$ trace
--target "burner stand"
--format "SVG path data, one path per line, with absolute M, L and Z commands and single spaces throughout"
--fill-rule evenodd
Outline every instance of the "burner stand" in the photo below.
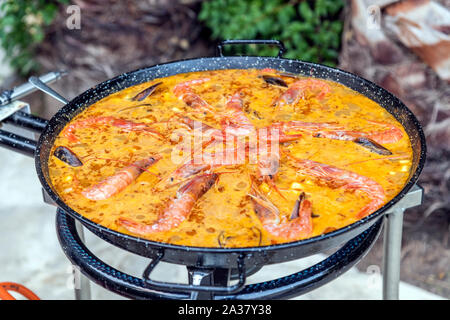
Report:
M 173 289 L 168 291 L 155 291 L 155 287 L 149 286 L 147 281 L 153 268 L 159 261 L 152 261 L 145 271 L 143 279 L 133 277 L 106 265 L 92 254 L 82 242 L 75 226 L 75 221 L 59 208 L 57 215 L 57 225 L 58 235 L 64 251 L 73 264 L 79 278 L 82 272 L 91 280 L 109 290 L 129 298 L 140 299 L 274 299 L 288 299 L 305 293 L 321 286 L 342 274 L 356 264 L 369 251 L 379 234 L 382 224 L 385 223 L 384 244 L 383 279 L 383 299 L 392 300 L 399 298 L 400 254 L 402 234 L 402 223 L 404 210 L 421 204 L 423 191 L 420 187 L 415 186 L 382 218 L 373 226 L 347 243 L 340 249 L 323 261 L 307 269 L 285 277 L 261 283 L 247 285 L 235 293 L 225 294 L 217 294 L 206 290 L 194 290 L 202 287 L 217 287 L 226 286 L 229 280 L 237 276 L 231 271 L 235 270 L 188 267 L 189 285 L 195 289 L 190 292 L 179 291 L 175 285 Z M 90 299 L 89 281 L 82 275 L 75 293 L 75 299 Z M 258 271 L 243 272 L 245 276 Z

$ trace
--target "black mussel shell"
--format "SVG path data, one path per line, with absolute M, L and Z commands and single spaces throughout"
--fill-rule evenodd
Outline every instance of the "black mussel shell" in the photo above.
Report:
M 272 76 L 267 75 L 263 75 L 262 77 L 266 83 L 273 85 L 281 86 L 284 87 L 288 87 L 288 86 L 284 80 L 280 78 Z
M 83 165 L 83 164 L 79 158 L 77 157 L 75 153 L 66 147 L 62 146 L 58 146 L 55 150 L 53 154 L 55 157 L 69 165 L 73 167 L 78 167 Z
M 145 89 L 132 98 L 131 100 L 136 101 L 141 101 L 145 99 L 155 91 L 158 86 L 162 84 L 162 82 L 159 82 Z
M 363 147 L 375 153 L 382 155 L 392 155 L 392 152 L 383 146 L 371 139 L 366 137 L 359 137 L 352 141 Z

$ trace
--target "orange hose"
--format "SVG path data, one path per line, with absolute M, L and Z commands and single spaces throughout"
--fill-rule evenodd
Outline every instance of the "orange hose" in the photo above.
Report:
M 0 287 L 0 300 L 15 300 L 15 298 L 4 289 L 2 288 L 4 287 Z
M 13 291 L 18 293 L 30 300 L 40 300 L 40 298 L 30 290 L 22 285 L 16 283 L 10 282 L 0 282 L 0 299 L 3 300 L 17 300 L 7 291 Z

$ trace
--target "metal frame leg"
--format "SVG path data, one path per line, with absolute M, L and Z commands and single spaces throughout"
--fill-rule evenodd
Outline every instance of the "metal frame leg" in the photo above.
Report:
M 224 286 L 228 286 L 231 274 L 231 269 L 215 268 L 207 268 L 187 267 L 189 279 L 189 284 L 197 285 Z M 193 291 L 190 296 L 190 300 L 213 300 L 215 295 L 211 292 L 199 292 Z
M 421 204 L 423 199 L 423 189 L 419 186 L 415 184 L 405 196 L 386 216 L 384 239 L 383 272 L 383 300 L 399 300 L 399 294 L 400 272 L 401 266 L 401 252 L 403 223 L 404 210 Z
M 75 296 L 75 300 L 91 300 L 91 295 L 90 282 L 88 278 L 84 276 L 76 266 L 73 266 L 73 272 L 75 281 L 74 292 Z M 76 228 L 79 236 L 83 243 L 85 243 L 84 233 L 83 226 L 77 220 L 76 224 Z
M 399 287 L 400 277 L 401 253 L 402 233 L 404 209 L 396 209 L 386 216 L 386 220 L 384 238 L 383 272 L 383 300 L 399 300 Z

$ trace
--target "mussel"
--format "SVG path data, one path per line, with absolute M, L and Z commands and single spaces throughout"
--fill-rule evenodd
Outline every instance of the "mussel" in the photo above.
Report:
M 292 210 L 290 218 L 291 220 L 299 217 L 299 211 L 302 203 L 305 199 L 306 197 L 304 192 L 302 192 L 299 196 L 299 197 L 296 201 L 294 205 L 293 210 Z
M 158 86 L 162 84 L 162 82 L 159 82 L 145 89 L 139 93 L 130 100 L 134 101 L 141 101 L 145 99 L 155 91 Z
M 291 78 L 294 79 L 299 79 L 298 75 L 286 72 L 279 72 L 278 75 Z
M 382 155 L 392 155 L 392 152 L 383 146 L 371 139 L 366 137 L 360 137 L 355 139 L 352 141 L 363 147 L 375 153 Z
M 75 153 L 68 148 L 63 146 L 58 146 L 55 150 L 53 154 L 55 157 L 69 165 L 73 167 L 78 167 L 83 165 L 83 164 L 79 158 L 77 157 Z
M 275 85 L 284 87 L 288 87 L 288 86 L 284 80 L 278 77 L 276 77 L 268 75 L 263 75 L 262 77 L 266 83 L 273 85 Z

